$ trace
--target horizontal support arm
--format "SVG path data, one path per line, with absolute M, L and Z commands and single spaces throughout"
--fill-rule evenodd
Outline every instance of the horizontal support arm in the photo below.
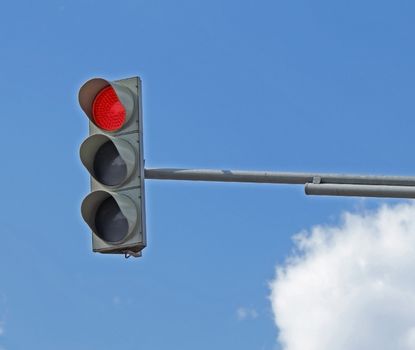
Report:
M 316 182 L 330 184 L 345 184 L 368 185 L 403 186 L 415 186 L 415 176 L 385 176 L 363 175 L 331 174 L 324 173 L 320 174 L 316 173 L 277 172 L 259 171 L 216 170 L 210 169 L 175 169 L 165 168 L 163 169 L 145 169 L 145 179 L 170 180 L 206 181 L 225 182 L 267 183 L 272 184 L 303 184 Z
M 353 196 L 366 197 L 410 198 L 415 198 L 415 177 L 359 175 L 303 173 L 283 172 L 244 171 L 201 169 L 145 169 L 145 179 L 172 180 L 206 181 L 225 182 L 234 182 L 280 184 L 305 184 L 305 194 L 312 195 Z

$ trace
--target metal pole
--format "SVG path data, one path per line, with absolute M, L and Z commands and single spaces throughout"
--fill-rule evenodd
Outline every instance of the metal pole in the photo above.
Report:
M 395 186 L 373 185 L 364 185 L 342 184 L 319 184 L 307 183 L 305 186 L 305 193 L 308 195 L 321 195 L 344 196 L 374 197 L 395 198 L 415 198 L 415 187 L 407 186 Z
M 145 179 L 172 180 L 206 181 L 227 182 L 267 183 L 274 184 L 301 184 L 312 183 L 339 184 L 372 185 L 397 186 L 415 186 L 415 176 L 384 176 L 362 175 L 330 174 L 283 172 L 253 171 L 222 170 L 206 169 L 168 169 L 145 169 Z

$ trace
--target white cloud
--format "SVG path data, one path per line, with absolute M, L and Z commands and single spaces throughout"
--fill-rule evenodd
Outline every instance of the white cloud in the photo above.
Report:
M 415 350 L 415 205 L 401 204 L 394 206 L 384 206 L 375 212 L 360 214 L 345 213 L 340 226 L 318 226 L 295 237 L 296 252 L 288 259 L 285 265 L 277 268 L 276 278 L 271 284 L 271 300 L 276 324 L 279 330 L 279 340 L 284 350 L 358 350 L 365 349 L 388 350 Z
M 257 313 L 256 309 L 243 307 L 239 307 L 237 310 L 237 317 L 239 321 L 250 319 L 256 319 L 258 316 L 258 311 Z

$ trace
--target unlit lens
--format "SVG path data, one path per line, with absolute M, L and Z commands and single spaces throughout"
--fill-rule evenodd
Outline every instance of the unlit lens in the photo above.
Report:
M 127 173 L 127 167 L 125 162 L 120 155 L 113 142 L 107 141 L 98 149 L 95 155 L 93 166 L 94 176 L 96 180 L 105 185 L 110 186 L 115 186 L 120 184 L 126 179 Z
M 114 243 L 122 241 L 127 236 L 128 232 L 128 222 L 126 218 L 122 213 L 117 203 L 113 197 L 109 197 L 103 201 L 96 211 L 95 221 L 96 233 L 100 238 L 107 242 Z

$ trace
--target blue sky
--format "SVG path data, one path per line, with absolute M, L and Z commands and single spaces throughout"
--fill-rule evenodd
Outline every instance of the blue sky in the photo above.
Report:
M 183 1 L 54 1 L 13 1 L 3 5 L 0 14 L 1 139 L 2 170 L 0 270 L 0 350 L 37 349 L 118 349 L 122 347 L 146 349 L 281 349 L 269 299 L 269 282 L 274 278 L 275 266 L 283 263 L 293 250 L 292 235 L 319 223 L 337 224 L 342 211 L 376 208 L 386 201 L 306 197 L 301 186 L 284 186 L 146 181 L 148 244 L 142 260 L 92 254 L 89 229 L 80 217 L 80 203 L 88 191 L 88 176 L 78 157 L 79 145 L 87 135 L 87 121 L 77 104 L 77 91 L 84 81 L 97 75 L 112 80 L 139 75 L 143 83 L 145 156 L 147 167 L 195 167 L 237 169 L 413 175 L 415 48 L 413 43 L 415 3 L 408 1 Z

